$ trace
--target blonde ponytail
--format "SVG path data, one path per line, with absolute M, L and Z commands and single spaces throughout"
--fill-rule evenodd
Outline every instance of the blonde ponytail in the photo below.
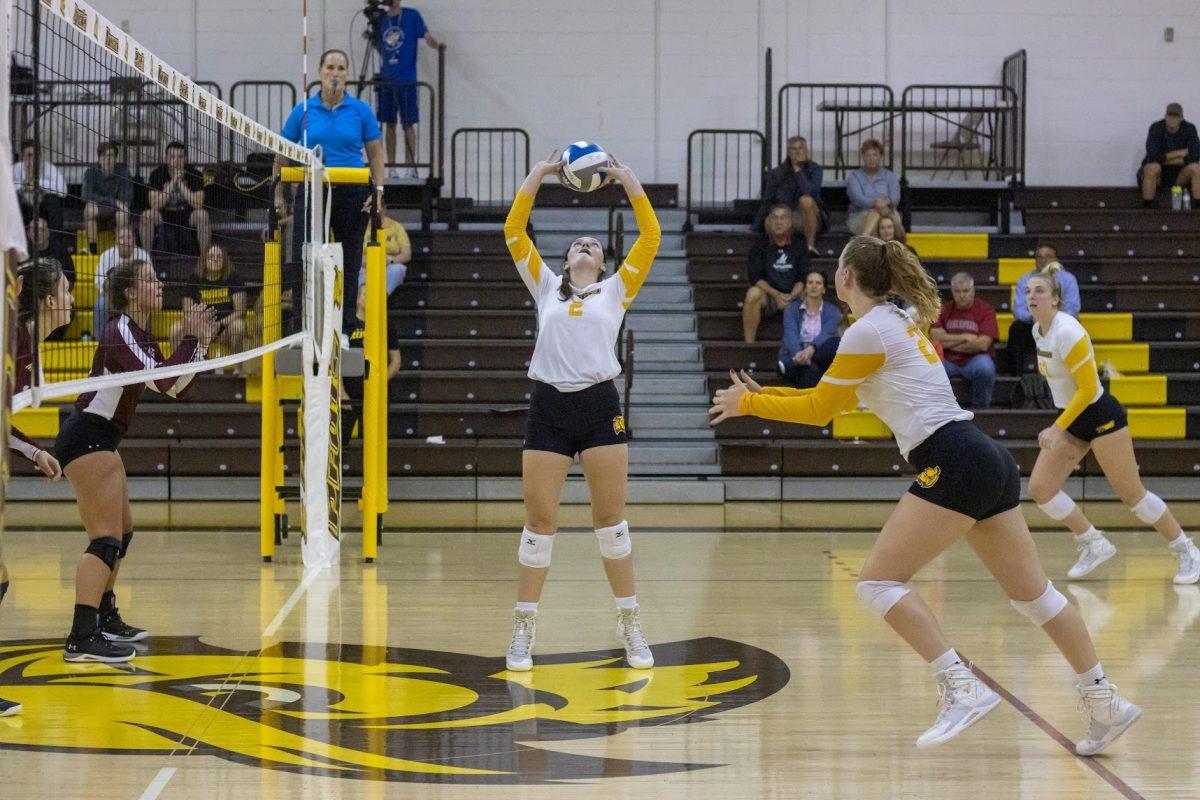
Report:
M 921 319 L 931 324 L 940 317 L 941 301 L 936 282 L 923 267 L 915 254 L 900 241 L 884 242 L 873 237 L 857 236 L 851 239 L 842 253 L 843 263 L 854 271 L 857 283 L 866 291 L 880 298 L 896 296 L 908 301 L 916 310 Z

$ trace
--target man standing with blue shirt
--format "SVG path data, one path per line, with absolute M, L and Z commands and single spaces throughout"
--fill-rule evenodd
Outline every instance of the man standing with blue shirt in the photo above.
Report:
M 417 53 L 418 41 L 423 38 L 430 47 L 436 49 L 440 47 L 440 42 L 430 34 L 419 11 L 412 8 L 402 8 L 402 0 L 393 0 L 387 14 L 379 21 L 373 45 L 381 55 L 380 81 L 377 93 L 377 118 L 383 126 L 388 164 L 395 163 L 397 142 L 396 135 L 397 111 L 404 130 L 407 173 L 404 177 L 416 177 L 415 163 L 417 146 L 416 126 L 419 121 L 419 110 L 417 80 Z

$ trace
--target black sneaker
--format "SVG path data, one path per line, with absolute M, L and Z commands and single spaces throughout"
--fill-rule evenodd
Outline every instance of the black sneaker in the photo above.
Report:
M 147 631 L 125 623 L 115 607 L 110 611 L 101 613 L 99 623 L 99 629 L 105 639 L 114 642 L 133 642 L 143 640 L 147 635 Z
M 63 652 L 63 660 L 69 662 L 97 662 L 114 663 L 130 661 L 135 655 L 135 649 L 125 644 L 111 642 L 98 629 L 87 639 L 77 639 L 68 635 Z
M 0 698 L 0 717 L 4 717 L 19 714 L 22 710 L 22 705 L 16 702 L 10 701 Z

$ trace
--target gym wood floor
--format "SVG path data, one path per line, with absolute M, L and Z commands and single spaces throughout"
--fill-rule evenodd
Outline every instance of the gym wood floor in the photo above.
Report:
M 3 543 L 14 586 L 0 611 L 0 696 L 25 703 L 23 715 L 0 719 L 1 796 L 17 798 L 225 798 L 304 797 L 685 798 L 1194 798 L 1200 795 L 1200 587 L 1173 587 L 1174 561 L 1152 532 L 1113 532 L 1120 551 L 1095 580 L 1065 580 L 1074 552 L 1066 533 L 1036 534 L 1050 576 L 1082 609 L 1110 677 L 1147 713 L 1108 756 L 1076 759 L 1063 744 L 1083 731 L 1070 671 L 1043 634 L 1014 612 L 965 545 L 954 547 L 913 582 L 943 621 L 953 644 L 1004 691 L 1008 702 L 953 742 L 924 752 L 912 742 L 934 720 L 936 695 L 927 667 L 855 598 L 855 575 L 875 536 L 868 532 L 724 531 L 698 509 L 631 511 L 644 622 L 659 664 L 649 673 L 622 668 L 613 639 L 615 613 L 591 532 L 568 529 L 559 541 L 542 605 L 533 674 L 506 674 L 502 660 L 510 628 L 516 534 L 455 530 L 389 535 L 374 566 L 359 563 L 357 535 L 348 535 L 337 575 L 303 578 L 295 536 L 282 546 L 273 564 L 259 564 L 255 535 L 205 531 L 160 533 L 143 524 L 120 579 L 118 599 L 125 618 L 153 635 L 131 667 L 64 664 L 59 648 L 71 615 L 73 572 L 83 540 L 78 533 L 8 531 Z M 859 506 L 842 505 L 843 526 L 860 522 Z M 481 512 L 446 505 L 442 518 Z

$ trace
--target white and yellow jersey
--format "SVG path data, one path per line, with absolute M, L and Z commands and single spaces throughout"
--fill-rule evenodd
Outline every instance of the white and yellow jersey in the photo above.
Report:
M 1055 314 L 1046 333 L 1042 334 L 1038 323 L 1033 324 L 1033 334 L 1036 345 L 1038 370 L 1047 379 L 1055 406 L 1064 410 L 1055 423 L 1065 430 L 1086 407 L 1100 399 L 1105 391 L 1100 382 L 1092 344 L 1085 328 L 1071 315 L 1060 311 Z
M 526 231 L 533 199 L 519 191 L 505 224 L 505 238 L 518 271 L 537 304 L 538 335 L 528 374 L 530 378 L 549 384 L 564 392 L 578 391 L 618 376 L 622 370 L 616 356 L 617 339 L 624 314 L 644 283 L 658 249 L 661 237 L 659 224 L 647 197 L 642 195 L 630 201 L 640 233 L 623 264 L 613 277 L 576 290 L 564 301 L 559 293 L 561 278 L 546 266 Z
M 972 419 L 974 414 L 959 407 L 945 371 L 930 341 L 906 312 L 887 302 L 872 309 L 846 329 L 833 362 L 815 389 L 799 390 L 765 386 L 762 393 L 745 393 L 740 402 L 741 413 L 776 420 L 813 425 L 826 425 L 838 412 L 855 407 L 859 400 L 891 429 L 904 456 L 947 422 Z

